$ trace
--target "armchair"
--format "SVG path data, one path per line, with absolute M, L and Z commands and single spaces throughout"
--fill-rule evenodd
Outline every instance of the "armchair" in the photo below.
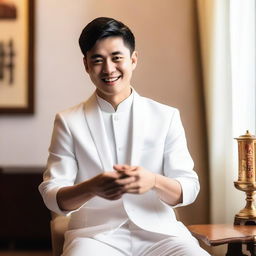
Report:
M 57 215 L 57 214 L 52 212 L 51 215 L 52 215 L 52 219 L 50 223 L 51 234 L 52 248 L 53 252 L 53 256 L 59 256 L 62 254 L 64 241 L 64 234 L 67 229 L 68 229 L 69 218 L 70 217 Z

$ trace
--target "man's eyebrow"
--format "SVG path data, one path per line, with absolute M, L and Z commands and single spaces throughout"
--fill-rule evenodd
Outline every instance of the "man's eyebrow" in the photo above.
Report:
M 116 51 L 111 54 L 113 55 L 120 55 L 124 54 L 120 51 Z
M 95 54 L 91 56 L 90 59 L 102 58 L 103 56 L 99 54 Z

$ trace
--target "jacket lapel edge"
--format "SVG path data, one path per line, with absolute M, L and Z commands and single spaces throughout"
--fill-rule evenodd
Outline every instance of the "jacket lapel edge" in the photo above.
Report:
M 110 151 L 106 133 L 104 125 L 103 117 L 102 117 L 97 101 L 95 93 L 88 99 L 89 100 L 85 103 L 84 110 L 85 116 L 89 129 L 100 159 L 101 160 L 101 164 L 104 171 L 108 171 L 112 170 L 113 166 L 113 160 Z

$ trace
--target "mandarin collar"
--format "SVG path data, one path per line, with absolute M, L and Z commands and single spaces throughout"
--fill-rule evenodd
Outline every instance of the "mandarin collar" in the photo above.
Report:
M 114 108 L 110 103 L 102 98 L 96 94 L 96 96 L 97 102 L 101 110 L 101 111 L 109 113 L 114 113 L 125 112 L 130 111 L 133 101 L 134 95 L 133 89 L 131 93 L 125 100 L 124 100 L 118 105 L 116 111 Z

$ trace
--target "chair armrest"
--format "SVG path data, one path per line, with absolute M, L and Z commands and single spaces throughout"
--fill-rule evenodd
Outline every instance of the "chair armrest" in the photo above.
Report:
M 62 254 L 64 241 L 64 235 L 68 228 L 69 218 L 70 217 L 64 216 L 59 216 L 56 214 L 52 213 L 52 219 L 50 223 L 51 233 L 51 237 L 53 253 L 53 256 L 59 256 Z

